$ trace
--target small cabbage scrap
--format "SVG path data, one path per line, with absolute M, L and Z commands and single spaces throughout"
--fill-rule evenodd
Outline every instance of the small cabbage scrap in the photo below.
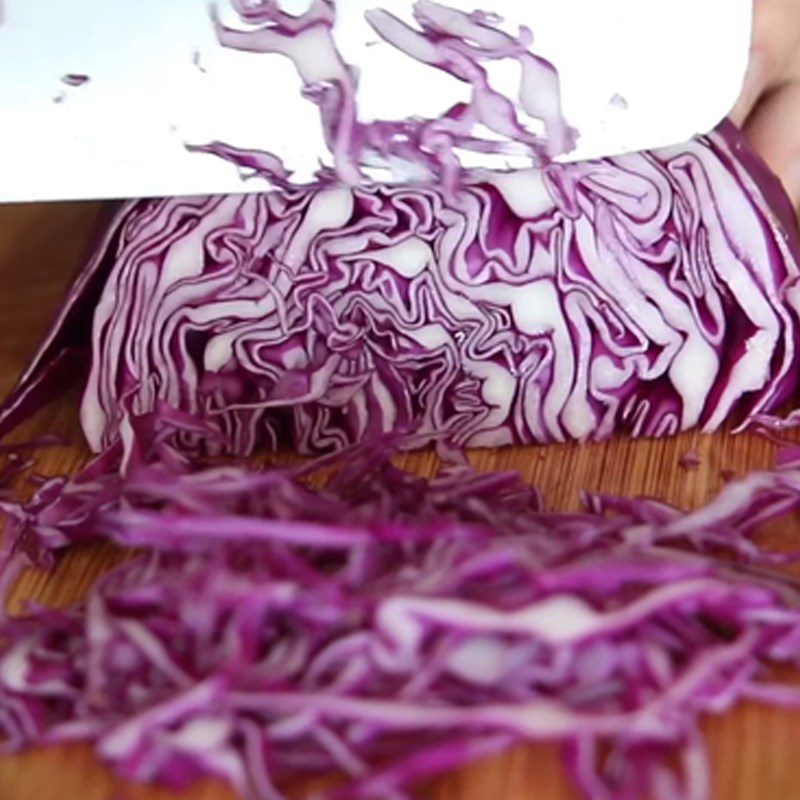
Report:
M 287 777 L 334 770 L 348 778 L 325 795 L 331 798 L 406 798 L 416 782 L 522 742 L 560 742 L 569 773 L 586 798 L 705 798 L 710 782 L 698 725 L 701 714 L 723 712 L 743 697 L 796 707 L 799 690 L 779 682 L 776 664 L 797 665 L 800 657 L 800 587 L 796 580 L 765 567 L 796 561 L 800 554 L 766 551 L 752 539 L 758 524 L 800 508 L 800 472 L 759 473 L 727 486 L 708 507 L 689 514 L 653 501 L 592 496 L 584 513 L 546 513 L 536 492 L 512 474 L 479 474 L 451 466 L 431 481 L 403 472 L 388 460 L 401 439 L 379 439 L 307 466 L 259 469 L 227 465 L 202 467 L 171 447 L 177 430 L 195 434 L 203 426 L 178 412 L 161 410 L 155 416 L 127 418 L 125 435 L 75 478 L 50 480 L 28 504 L 1 503 L 10 525 L 5 556 L 12 561 L 46 563 L 55 551 L 88 538 L 104 538 L 140 553 L 102 576 L 81 604 L 62 610 L 35 609 L 0 623 L 0 730 L 7 748 L 87 740 L 122 777 L 183 787 L 200 775 L 220 776 L 246 797 L 279 800 Z M 309 488 L 314 473 L 326 475 L 323 489 Z

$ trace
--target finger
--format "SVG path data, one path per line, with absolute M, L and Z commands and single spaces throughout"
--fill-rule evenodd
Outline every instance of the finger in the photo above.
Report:
M 782 181 L 791 199 L 796 206 L 800 204 L 800 130 L 800 82 L 793 82 L 774 90 L 761 101 L 748 119 L 744 128 L 745 136 Z
M 780 84 L 786 77 L 800 41 L 800 25 L 794 22 L 797 17 L 797 0 L 755 0 L 754 7 L 753 32 L 749 65 L 742 91 L 729 117 L 741 127 L 763 94 Z
M 767 64 L 761 56 L 752 50 L 743 88 L 733 109 L 729 115 L 730 119 L 737 125 L 741 127 L 754 108 L 758 100 L 767 90 L 773 81 L 777 80 L 777 74 L 772 75 Z

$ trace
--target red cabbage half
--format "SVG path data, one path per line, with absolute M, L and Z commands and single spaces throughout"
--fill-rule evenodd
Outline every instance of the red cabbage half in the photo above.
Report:
M 379 36 L 420 62 L 452 74 L 471 87 L 471 100 L 435 120 L 360 122 L 357 113 L 357 72 L 342 60 L 331 34 L 336 9 L 330 0 L 316 0 L 299 17 L 284 13 L 276 2 L 232 2 L 246 28 L 234 31 L 212 16 L 223 46 L 285 55 L 295 63 L 307 96 L 318 104 L 340 184 L 325 175 L 317 186 L 294 187 L 276 155 L 217 142 L 193 147 L 269 175 L 279 190 L 261 195 L 136 201 L 122 208 L 79 279 L 47 341 L 0 414 L 0 434 L 40 399 L 74 353 L 91 349 L 91 367 L 82 405 L 83 429 L 94 451 L 110 445 L 118 436 L 123 404 L 139 415 L 153 410 L 160 401 L 216 424 L 224 433 L 220 449 L 241 455 L 286 441 L 304 453 L 341 448 L 367 437 L 407 427 L 459 447 L 601 438 L 621 429 L 638 435 L 666 435 L 697 426 L 713 432 L 727 419 L 760 420 L 795 391 L 798 335 L 798 244 L 793 213 L 779 184 L 729 123 L 682 146 L 579 164 L 557 165 L 548 159 L 570 146 L 554 68 L 530 52 L 531 31 L 510 35 L 490 13 L 465 14 L 427 0 L 414 3 L 415 29 L 380 9 L 367 16 Z M 461 171 L 456 151 L 475 142 L 473 128 L 482 127 L 530 151 L 538 168 L 515 172 Z M 373 185 L 358 171 L 372 153 L 389 158 L 411 160 L 444 184 Z M 519 63 L 519 97 L 505 98 L 489 85 L 486 63 L 508 58 Z M 518 110 L 543 122 L 547 139 L 538 138 L 519 121 Z
M 54 331 L 7 404 L 0 420 L 6 427 L 26 409 L 53 365 L 61 364 L 66 351 L 89 348 L 88 315 L 92 314 L 91 370 L 82 405 L 83 429 L 95 451 L 111 443 L 118 434 L 122 399 L 128 397 L 136 414 L 151 411 L 159 400 L 217 424 L 224 432 L 223 450 L 242 454 L 287 441 L 303 452 L 341 448 L 366 436 L 410 426 L 458 445 L 481 446 L 603 438 L 620 429 L 635 435 L 667 435 L 696 426 L 712 432 L 730 417 L 743 421 L 777 408 L 797 387 L 798 249 L 791 213 L 776 180 L 746 148 L 738 131 L 726 123 L 716 133 L 668 150 L 509 174 L 490 174 L 463 184 L 454 198 L 424 186 L 288 188 L 262 195 L 136 201 L 123 207 L 78 282 Z

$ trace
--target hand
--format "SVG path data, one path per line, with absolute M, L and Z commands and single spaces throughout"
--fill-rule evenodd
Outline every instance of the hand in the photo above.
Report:
M 749 69 L 742 93 L 731 115 L 734 122 L 743 128 L 746 137 L 780 178 L 795 205 L 800 205 L 800 0 L 754 0 L 755 8 L 753 42 Z

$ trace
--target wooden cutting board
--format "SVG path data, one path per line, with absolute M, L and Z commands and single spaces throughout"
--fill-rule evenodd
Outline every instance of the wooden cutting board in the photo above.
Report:
M 634 442 L 623 438 L 599 445 L 509 449 L 475 454 L 478 468 L 518 469 L 527 479 L 541 486 L 552 509 L 577 508 L 580 488 L 620 493 L 650 495 L 691 508 L 709 499 L 721 485 L 720 470 L 730 469 L 742 472 L 771 465 L 775 447 L 760 437 L 722 434 L 709 438 L 691 434 L 668 440 Z M 0 206 L 0 392 L 7 391 L 33 351 L 76 268 L 101 207 L 95 203 Z M 800 715 L 747 704 L 722 717 L 709 719 L 705 726 L 714 767 L 715 797 L 719 800 L 790 800 L 800 797 Z M 0 800 L 164 800 L 183 796 L 187 800 L 234 800 L 226 787 L 208 782 L 182 794 L 121 783 L 96 761 L 88 746 L 40 750 L 13 757 L 0 758 Z M 422 794 L 431 800 L 567 800 L 578 797 L 563 778 L 555 747 L 527 747 L 436 782 Z M 93 579 L 114 563 L 115 555 L 100 546 L 66 556 L 52 576 L 32 572 L 22 578 L 16 596 L 60 605 L 78 598 Z M 73 471 L 86 456 L 77 425 L 77 391 L 57 399 L 19 434 L 21 438 L 49 430 L 67 434 L 76 445 L 48 451 L 40 468 L 55 474 Z M 678 465 L 680 456 L 695 446 L 702 462 L 698 470 L 689 472 Z M 433 463 L 428 456 L 414 456 L 409 461 L 419 472 L 430 472 Z M 774 533 L 781 538 L 800 536 L 800 525 Z

